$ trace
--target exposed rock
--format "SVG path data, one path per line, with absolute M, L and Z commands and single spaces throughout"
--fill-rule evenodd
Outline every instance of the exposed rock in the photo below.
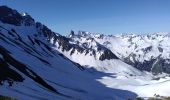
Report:
M 17 25 L 21 25 L 21 22 L 23 19 L 20 13 L 17 12 L 17 11 L 7 7 L 8 6 L 0 6 L 0 13 L 1 11 L 0 16 L 0 21 L 3 21 L 1 22 L 15 25 L 19 26 Z

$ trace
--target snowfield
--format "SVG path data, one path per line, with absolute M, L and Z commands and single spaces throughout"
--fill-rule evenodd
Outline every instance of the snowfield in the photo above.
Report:
M 168 86 L 170 80 L 169 75 L 164 73 L 156 75 L 152 75 L 152 73 L 144 71 L 140 71 L 129 65 L 124 63 L 120 60 L 115 59 L 111 60 L 107 60 L 101 61 L 94 57 L 89 54 L 90 55 L 83 53 L 75 52 L 74 54 L 70 55 L 71 50 L 67 52 L 63 51 L 59 48 L 53 48 L 56 49 L 62 53 L 68 58 L 75 62 L 87 67 L 87 68 L 92 67 L 102 72 L 112 74 L 109 76 L 105 76 L 100 79 L 97 80 L 102 83 L 106 86 L 110 88 L 126 90 L 131 91 L 135 93 L 140 97 L 152 97 L 156 95 L 166 96 L 170 96 L 170 89 Z M 169 33 L 158 33 L 147 35 L 124 35 L 110 36 L 99 34 L 95 34 L 87 32 L 82 31 L 77 34 L 72 34 L 68 36 L 68 37 L 72 39 L 71 43 L 75 44 L 78 42 L 81 47 L 84 43 L 86 43 L 88 48 L 92 48 L 94 49 L 98 46 L 95 44 L 99 43 L 103 45 L 108 48 L 120 58 L 124 57 L 128 57 L 131 53 L 133 53 L 137 55 L 135 59 L 136 60 L 140 62 L 142 62 L 145 60 L 150 60 L 152 57 L 155 58 L 161 55 L 162 58 L 169 58 L 169 51 L 170 49 L 168 49 L 169 45 L 167 44 L 170 40 L 169 35 Z M 144 53 L 146 52 L 141 50 L 144 48 L 150 47 L 148 46 L 152 46 L 152 47 L 151 51 Z M 163 48 L 163 52 L 160 52 L 159 47 Z M 153 65 L 152 66 L 156 63 L 158 59 L 157 59 Z M 93 40 L 89 42 L 90 38 L 91 39 Z M 96 56 L 100 56 L 100 52 L 99 54 Z M 132 58 L 132 62 L 133 60 L 135 58 Z
M 53 32 L 45 26 L 39 23 L 34 22 L 29 16 L 31 23 L 26 23 L 24 18 L 28 16 L 27 14 L 22 15 L 13 10 L 9 8 L 4 6 L 0 6 L 0 10 L 9 11 L 14 17 L 18 15 L 21 20 L 18 24 L 18 18 L 16 25 L 10 24 L 5 21 L 0 20 L 0 95 L 9 96 L 15 98 L 19 100 L 125 100 L 130 99 L 135 100 L 136 97 L 153 97 L 155 94 L 163 96 L 170 96 L 170 79 L 169 74 L 162 73 L 154 76 L 151 72 L 139 70 L 132 66 L 127 64 L 120 59 L 116 57 L 128 56 L 130 52 L 134 52 L 137 54 L 143 54 L 140 49 L 144 46 L 153 46 L 153 52 L 147 53 L 145 58 L 137 58 L 138 60 L 143 61 L 150 58 L 152 55 L 157 56 L 161 53 L 157 50 L 157 46 L 161 44 L 167 44 L 164 48 L 165 52 L 163 50 L 162 56 L 167 58 L 168 46 L 169 48 L 168 40 L 170 39 L 161 35 L 158 39 L 159 43 L 155 40 L 151 41 L 145 37 L 135 36 L 129 36 L 134 37 L 133 42 L 138 44 L 139 53 L 134 50 L 135 46 L 129 47 L 128 36 L 111 36 L 103 37 L 100 35 L 93 35 L 88 33 L 65 37 Z M 138 41 L 142 38 L 145 38 L 141 41 Z M 154 34 L 151 38 L 155 36 Z M 74 48 L 74 52 L 72 51 Z
M 140 97 L 153 97 L 156 95 L 166 96 L 170 96 L 170 89 L 168 85 L 170 80 L 170 78 L 168 74 L 163 73 L 159 75 L 151 75 L 153 74 L 145 71 L 140 71 L 129 65 L 125 63 L 120 60 L 115 59 L 111 60 L 107 60 L 101 61 L 95 58 L 89 54 L 82 53 L 78 53 L 76 50 L 74 54 L 70 55 L 71 50 L 67 52 L 65 50 L 64 53 L 61 49 L 53 47 L 57 50 L 73 61 L 78 63 L 87 68 L 93 68 L 101 72 L 107 73 L 111 74 L 108 76 L 104 76 L 100 79 L 96 79 L 107 87 L 115 89 L 118 89 L 131 91 L 135 93 Z M 133 52 L 133 48 L 128 48 L 128 43 L 126 39 L 126 38 L 121 39 L 119 39 L 123 37 L 115 36 L 111 36 L 113 37 L 106 36 L 103 38 L 99 38 L 98 39 L 99 35 L 96 35 L 86 32 L 86 36 L 79 36 L 79 33 L 76 37 L 76 35 L 70 37 L 75 41 L 79 41 L 81 45 L 86 42 L 89 43 L 89 47 L 95 48 L 97 44 L 86 41 L 88 40 L 86 39 L 93 37 L 98 43 L 105 44 L 106 40 L 110 42 L 106 45 L 106 47 L 111 49 L 113 52 L 117 54 L 117 56 L 121 56 L 119 54 L 123 55 L 124 56 L 128 56 L 128 52 Z M 158 43 L 151 41 L 145 42 L 139 41 L 138 37 L 136 37 L 136 41 L 134 38 L 134 43 L 138 43 L 139 47 L 137 48 L 145 48 L 139 46 L 144 46 L 146 47 L 151 45 L 151 43 L 156 46 Z M 161 53 L 159 51 L 155 49 L 151 55 L 157 56 Z M 150 58 L 143 59 L 142 57 L 141 61 L 145 60 Z M 56 47 L 58 47 L 58 44 L 56 44 Z M 127 37 L 128 40 L 130 38 L 128 37 Z M 77 42 L 73 42 L 71 43 L 75 43 Z M 96 55 L 99 56 L 100 54 Z
M 107 87 L 112 88 L 120 89 L 125 90 L 131 91 L 137 94 L 139 98 L 140 97 L 154 97 L 155 95 L 166 96 L 164 97 L 169 96 L 170 96 L 170 90 L 169 86 L 170 82 L 170 78 L 168 77 L 162 78 L 159 80 L 144 79 L 146 78 L 144 77 L 139 77 L 137 76 L 136 78 L 132 77 L 134 78 L 127 77 L 129 78 L 122 76 L 117 77 L 119 78 L 105 77 L 101 78 L 103 79 L 97 80 L 99 81 L 107 86 Z M 147 79 L 147 76 L 146 77 Z

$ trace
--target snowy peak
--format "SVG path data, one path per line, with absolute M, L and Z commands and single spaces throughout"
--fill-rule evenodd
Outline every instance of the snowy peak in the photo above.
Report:
M 69 38 L 69 43 L 73 45 L 76 45 L 82 48 L 86 51 L 85 54 L 86 56 L 89 52 L 93 53 L 89 55 L 95 56 L 96 59 L 101 60 L 103 60 L 101 61 L 108 59 L 106 60 L 115 59 L 119 59 L 116 55 L 111 52 L 111 50 L 110 50 L 104 46 L 102 45 L 94 39 L 93 34 L 89 32 L 81 31 L 80 31 L 76 34 L 75 35 L 74 31 L 71 31 L 70 35 L 66 36 Z M 98 37 L 98 35 L 97 33 L 95 37 Z
M 151 70 L 153 69 L 157 69 L 156 73 L 157 72 L 160 73 L 164 72 L 166 73 L 170 73 L 170 68 L 168 67 L 170 63 L 170 58 L 169 54 L 170 50 L 169 47 L 170 47 L 168 43 L 170 42 L 170 38 L 169 33 L 165 32 L 162 32 L 150 34 L 136 35 L 138 34 L 132 34 L 112 35 L 94 34 L 89 32 L 83 31 L 79 31 L 77 34 L 72 31 L 71 33 L 75 33 L 69 35 L 68 38 L 70 38 L 72 44 L 77 44 L 82 47 L 87 48 L 91 48 L 95 50 L 98 50 L 98 48 L 102 48 L 103 52 L 104 50 L 108 50 L 110 51 L 123 61 L 126 63 L 131 65 L 139 69 L 139 70 L 143 70 L 155 73 L 155 70 Z M 160 66 L 156 68 L 152 68 L 157 60 L 158 59 L 157 65 Z
M 75 41 L 79 41 L 81 45 L 82 44 L 85 43 L 89 46 L 94 48 L 95 47 L 95 43 L 97 43 L 110 50 L 118 57 L 123 61 L 141 70 L 150 71 L 152 71 L 152 67 L 154 63 L 157 59 L 160 59 L 157 65 L 161 66 L 160 67 L 156 69 L 158 69 L 160 73 L 163 72 L 169 73 L 170 71 L 169 67 L 168 67 L 170 63 L 170 58 L 169 54 L 170 50 L 169 47 L 170 47 L 168 43 L 169 43 L 170 40 L 169 33 L 164 32 L 151 34 L 143 35 L 129 34 L 123 35 L 106 35 L 92 34 L 90 33 L 86 34 L 87 32 L 84 32 L 85 35 L 81 36 L 82 35 L 74 35 L 70 38 L 73 39 Z M 89 41 L 88 39 L 92 40 L 94 41 Z

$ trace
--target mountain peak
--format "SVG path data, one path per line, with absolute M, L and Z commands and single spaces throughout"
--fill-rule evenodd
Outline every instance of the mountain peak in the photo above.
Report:
M 12 24 L 13 25 L 20 26 L 21 24 L 25 24 L 23 25 L 28 26 L 35 25 L 35 21 L 34 20 L 29 14 L 24 12 L 23 14 L 22 12 L 22 14 L 13 9 L 10 8 L 6 6 L 0 6 L 0 13 L 1 11 L 0 16 L 0 21 L 7 24 Z
M 17 12 L 17 11 L 10 8 L 6 6 L 0 6 L 0 13 L 1 11 L 0 15 L 0 19 L 3 23 L 12 24 L 17 25 L 15 26 L 21 25 L 22 18 L 21 14 Z

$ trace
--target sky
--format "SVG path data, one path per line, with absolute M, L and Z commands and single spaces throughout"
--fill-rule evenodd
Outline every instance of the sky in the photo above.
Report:
M 170 32 L 170 0 L 0 0 L 0 5 L 6 5 L 21 12 L 26 12 L 32 16 L 35 20 L 40 22 L 44 24 L 54 31 L 64 35 L 70 33 L 70 30 L 79 31 L 79 30 L 92 32 L 95 33 L 113 34 L 126 33 L 136 33 L 140 34 L 145 33 L 166 32 Z

